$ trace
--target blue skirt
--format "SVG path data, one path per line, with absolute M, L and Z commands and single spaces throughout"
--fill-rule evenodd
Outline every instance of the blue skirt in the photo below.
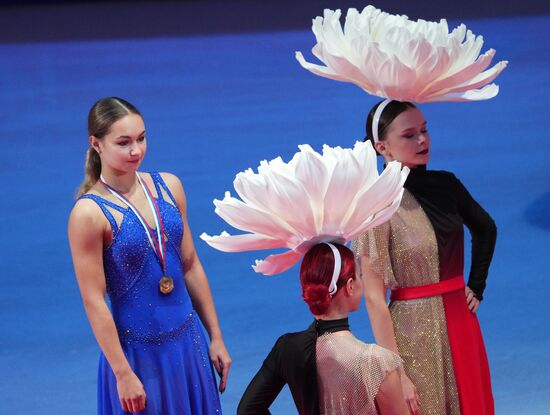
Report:
M 208 354 L 207 343 L 197 315 L 193 311 L 182 326 L 161 336 L 145 339 L 121 337 L 121 344 L 131 367 L 144 386 L 146 397 L 146 408 L 138 415 L 206 415 L 221 414 L 221 407 L 212 366 Z M 98 415 L 125 415 L 131 413 L 122 410 L 117 391 L 116 377 L 102 352 L 100 358 L 98 380 Z

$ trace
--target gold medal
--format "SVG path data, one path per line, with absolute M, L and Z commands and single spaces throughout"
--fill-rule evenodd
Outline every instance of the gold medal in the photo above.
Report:
M 174 287 L 174 282 L 172 278 L 168 276 L 163 276 L 159 281 L 159 289 L 162 294 L 168 294 L 172 292 Z

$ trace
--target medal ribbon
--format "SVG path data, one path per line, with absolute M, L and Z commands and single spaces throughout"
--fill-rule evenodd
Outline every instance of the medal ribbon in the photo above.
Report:
M 156 227 L 156 235 L 152 228 L 147 223 L 144 218 L 135 206 L 124 196 L 118 192 L 105 182 L 104 178 L 101 174 L 99 182 L 103 185 L 115 196 L 132 210 L 142 225 L 148 238 L 150 245 L 160 262 L 164 273 L 166 274 L 166 257 L 165 234 L 164 226 L 158 205 L 146 183 L 142 181 L 139 175 L 136 172 L 136 177 L 144 192 L 153 213 Z

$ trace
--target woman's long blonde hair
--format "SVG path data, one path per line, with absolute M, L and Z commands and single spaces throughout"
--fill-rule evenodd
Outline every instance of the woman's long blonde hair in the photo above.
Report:
M 113 124 L 127 115 L 132 114 L 142 115 L 137 108 L 126 100 L 115 97 L 108 97 L 101 99 L 94 104 L 90 110 L 88 117 L 88 129 L 89 135 L 101 140 L 109 131 Z M 95 149 L 90 146 L 86 152 L 85 165 L 85 177 L 78 190 L 76 195 L 77 199 L 90 190 L 100 178 L 101 170 L 101 161 L 99 155 Z

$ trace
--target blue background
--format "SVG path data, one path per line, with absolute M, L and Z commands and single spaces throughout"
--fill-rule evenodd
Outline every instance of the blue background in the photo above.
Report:
M 87 145 L 86 118 L 90 106 L 101 96 L 122 96 L 138 106 L 144 115 L 148 134 L 148 153 L 141 170 L 169 171 L 178 175 L 186 188 L 190 222 L 197 249 L 210 281 L 224 335 L 234 362 L 222 403 L 226 413 L 234 413 L 241 394 L 276 339 L 283 332 L 304 329 L 312 319 L 300 295 L 296 268 L 274 278 L 256 275 L 249 266 L 267 253 L 226 254 L 213 250 L 197 237 L 204 231 L 212 235 L 230 229 L 214 214 L 212 200 L 231 188 L 235 173 L 280 155 L 288 161 L 301 143 L 308 143 L 320 151 L 322 144 L 350 146 L 364 135 L 364 117 L 376 100 L 353 86 L 319 78 L 302 69 L 294 59 L 294 50 L 301 50 L 308 56 L 315 39 L 309 30 L 158 38 L 11 43 L 0 44 L 0 172 L 1 176 L 0 241 L 0 414 L 95 413 L 98 348 L 84 313 L 72 267 L 66 232 L 67 220 L 82 173 Z M 484 301 L 479 312 L 491 366 L 497 414 L 550 414 L 549 309 L 546 288 L 550 265 L 550 186 L 548 114 L 549 15 L 464 20 L 473 33 L 484 35 L 486 46 L 497 49 L 496 61 L 506 58 L 511 63 L 496 81 L 502 89 L 498 97 L 488 102 L 427 104 L 422 106 L 432 138 L 432 168 L 453 171 L 496 220 L 500 234 Z M 351 316 L 352 327 L 358 338 L 373 341 L 365 308 Z M 283 393 L 272 408 L 275 414 L 295 413 L 289 393 Z

